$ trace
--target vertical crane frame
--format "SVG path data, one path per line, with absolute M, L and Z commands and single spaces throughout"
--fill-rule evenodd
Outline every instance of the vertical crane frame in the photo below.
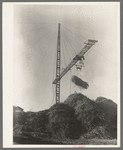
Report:
M 61 56 L 60 51 L 61 53 L 60 42 L 60 22 L 58 25 L 58 32 L 57 45 L 57 55 L 56 68 L 56 78 L 60 79 L 60 69 L 61 64 L 60 60 Z M 60 103 L 60 80 L 56 83 L 56 103 Z

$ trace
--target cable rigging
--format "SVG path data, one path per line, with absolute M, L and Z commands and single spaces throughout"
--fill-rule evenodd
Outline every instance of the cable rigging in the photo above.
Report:
M 65 51 L 67 49 L 66 53 L 67 51 L 67 55 L 64 56 L 71 56 L 69 55 L 68 48 L 67 46 L 66 48 L 66 44 L 64 38 L 62 38 L 63 43 Z M 70 62 L 71 60 L 73 58 L 69 57 Z M 67 60 L 68 60 L 68 59 L 67 58 Z
M 67 45 L 69 48 L 68 49 L 69 50 L 69 55 L 71 55 L 72 54 L 72 58 L 78 53 L 75 51 L 76 48 L 73 48 L 72 44 L 73 45 L 73 43 L 72 41 L 66 33 L 63 27 L 63 29 L 64 30 L 64 35 L 66 40 L 65 41 L 66 41 Z M 72 47 L 72 51 L 70 51 Z M 71 52 L 73 52 L 71 53 Z M 74 46 L 75 47 L 75 46 Z M 72 53 L 73 53 L 73 54 Z
M 53 39 L 55 34 L 54 34 L 51 39 L 50 44 L 49 42 L 48 47 L 46 51 L 40 64 L 39 65 L 38 69 L 37 69 L 38 71 L 41 64 L 42 64 L 46 56 L 49 49 L 49 47 Z
M 25 43 L 25 48 L 28 50 L 29 50 L 35 46 L 39 41 L 40 43 L 41 38 L 42 39 L 54 29 L 53 27 L 51 30 L 50 30 L 37 41 L 29 47 L 27 48 Z M 24 51 L 22 54 L 26 53 L 27 51 Z M 17 59 L 16 57 L 14 60 Z
M 70 32 L 74 37 L 75 35 L 75 34 L 67 28 L 64 26 L 63 26 L 66 30 Z M 81 39 L 77 36 L 76 36 L 82 43 L 82 41 L 84 42 L 86 41 Z
M 84 68 L 88 76 L 95 87 L 99 95 L 100 95 L 100 93 L 98 89 L 91 78 L 86 69 Z
M 95 50 L 94 51 L 104 58 L 111 63 L 116 66 L 117 65 L 112 62 L 107 58 L 103 55 Z
M 77 30 L 79 30 L 83 28 L 77 27 L 69 24 L 69 25 L 66 23 L 65 24 L 68 25 L 68 26 L 73 28 Z M 86 30 L 86 33 L 88 31 L 88 32 L 91 32 L 89 30 L 85 29 L 84 31 Z M 105 34 L 104 32 L 98 31 L 99 33 Z M 107 33 L 106 34 L 107 34 Z
M 65 44 L 68 52 L 68 54 L 70 57 L 70 61 L 71 61 L 73 57 L 71 51 L 70 50 L 70 46 L 68 44 L 67 39 L 64 35 Z
M 64 67 L 63 68 L 67 66 L 69 62 L 68 62 L 70 59 L 70 57 L 68 61 L 68 59 L 66 53 L 65 55 L 65 50 L 66 50 L 65 46 L 62 35 L 61 33 L 61 45 L 62 51 L 60 52 L 64 54 L 63 55 L 64 61 L 61 61 L 65 63 Z M 61 59 L 62 59 L 62 58 L 61 57 Z
M 85 45 L 78 54 L 77 49 L 76 47 L 69 36 L 68 35 L 68 34 L 72 34 L 75 39 L 78 39 L 82 41 L 80 42 L 84 41 L 81 39 L 73 33 L 67 28 L 63 26 L 63 31 L 61 35 L 61 38 L 62 42 L 61 47 L 63 48 L 62 51 L 62 55 L 64 60 L 66 59 L 67 61 L 69 58 L 70 60 L 70 62 L 64 69 L 60 74 L 60 75 L 57 79 L 57 75 L 56 78 L 53 82 L 53 84 L 58 84 L 56 83 L 61 81 L 60 80 L 69 70 L 70 72 L 70 79 L 71 77 L 71 68 L 80 60 L 81 60 L 84 54 L 98 41 L 94 40 L 88 40 L 85 44 Z M 53 39 L 55 34 L 53 34 L 52 38 L 51 38 L 42 60 L 41 61 L 38 66 L 37 69 L 37 70 L 34 76 L 34 80 L 32 80 L 32 84 L 30 85 L 31 87 L 33 83 L 35 79 L 35 78 L 38 73 L 40 67 L 44 61 L 47 55 L 48 51 Z M 27 50 L 32 48 L 33 47 L 42 39 L 52 31 L 54 30 L 54 27 L 44 35 L 38 40 L 30 46 L 29 47 Z M 31 32 L 37 30 L 41 30 L 47 27 L 41 27 L 43 28 L 39 28 L 34 30 L 30 30 L 25 32 L 19 33 L 17 34 L 23 34 L 29 32 Z M 70 95 L 71 93 L 71 81 L 70 83 Z M 54 77 L 54 72 L 55 72 L 53 69 L 53 79 Z M 63 61 L 65 64 L 66 66 L 66 63 L 67 62 Z M 53 26 L 55 25 L 50 25 L 50 27 Z M 88 74 L 86 70 L 85 68 L 86 73 Z M 54 94 L 53 95 L 53 100 L 54 98 Z M 57 51 L 57 55 L 58 57 L 58 53 Z M 90 79 L 91 79 L 89 75 L 88 75 Z M 54 89 L 53 89 L 53 93 L 54 93 Z M 61 34 L 57 35 L 59 36 Z M 66 58 L 67 55 L 67 59 L 68 58 L 67 60 Z M 94 83 L 92 82 L 94 85 L 95 85 Z M 95 86 L 96 88 L 97 90 L 97 87 Z M 59 32 L 60 34 L 60 31 L 58 31 Z M 59 39 L 58 40 L 60 43 Z M 64 53 L 66 52 L 67 54 Z M 33 24 L 35 24 L 34 22 Z M 65 32 L 66 31 L 68 32 Z M 34 56 L 33 57 L 34 59 Z M 58 59 L 57 60 L 58 62 Z M 53 88 L 53 85 L 52 87 Z
M 76 54 L 79 52 L 80 48 L 80 47 L 79 45 L 78 47 L 79 44 L 80 45 L 81 45 L 76 38 L 72 39 L 71 39 L 67 33 L 66 34 L 67 38 L 68 36 L 69 42 L 75 53 Z M 77 44 L 78 41 L 78 44 L 78 45 L 76 44 L 74 42 L 74 40 Z M 74 45 L 77 45 L 78 46 L 76 46 Z
M 80 44 L 79 42 L 80 41 L 83 42 L 81 41 L 85 42 L 87 40 L 83 40 L 79 38 L 80 37 L 80 35 L 78 38 L 78 36 L 74 34 L 71 30 L 64 26 L 61 26 L 68 32 L 66 33 L 73 35 L 69 37 L 74 37 L 74 41 L 75 39 L 77 43 L 78 42 Z M 76 34 L 78 34 L 77 31 Z M 79 39 L 79 41 L 77 40 Z M 75 30 L 74 31 L 75 33 Z M 79 33 L 80 33 L 80 32 L 79 31 Z M 85 39 L 86 39 L 86 38 L 85 37 Z
M 65 32 L 65 34 L 69 40 L 68 41 L 74 51 L 74 56 L 77 54 L 76 49 L 77 49 L 73 43 L 73 42 L 67 34 Z
M 58 24 L 56 23 L 40 23 L 28 22 L 13 22 L 18 24 L 20 23 L 21 24 Z
M 64 27 L 63 28 L 65 30 L 65 32 L 69 39 L 73 42 L 71 42 L 74 48 L 75 47 L 76 50 L 77 50 L 77 54 L 79 51 L 82 44 L 81 43 L 83 41 L 82 39 L 79 39 L 79 41 L 78 41 L 78 37 L 74 35 L 74 33 L 71 32 L 68 32 L 68 30 L 65 29 Z M 72 37 L 74 37 L 73 39 L 71 39 Z M 68 34 L 71 34 L 71 35 L 68 35 Z M 79 42 L 81 40 L 81 42 Z M 79 47 L 78 45 L 80 45 Z M 74 43 L 75 40 L 75 43 Z M 78 45 L 77 45 L 78 42 Z M 72 35 L 72 36 L 71 36 Z M 70 37 L 71 37 L 71 38 Z M 85 42 L 85 41 L 84 41 Z M 76 45 L 76 46 L 75 45 Z M 76 48 L 77 47 L 77 48 Z
M 73 56 L 72 56 L 72 59 L 76 54 L 75 50 L 73 49 L 73 47 L 71 46 L 71 44 L 70 44 L 70 40 L 68 40 L 68 38 L 65 33 L 64 33 L 66 41 L 68 44 L 69 45 L 70 52 Z M 73 49 L 71 52 L 71 47 Z M 73 53 L 73 54 L 72 53 Z
M 37 68 L 37 70 L 34 76 L 34 81 L 33 79 L 30 85 L 31 88 L 33 84 L 35 79 L 37 78 L 35 78 L 38 73 L 39 69 L 45 58 L 49 49 L 51 43 L 54 38 L 55 32 L 54 33 L 49 44 L 47 49 L 43 57 L 43 58 L 39 64 Z
M 43 29 L 48 27 L 55 26 L 53 25 L 49 25 L 47 26 L 46 26 L 36 29 L 26 31 L 19 33 L 14 34 L 14 35 L 23 34 L 34 31 Z
M 61 50 L 62 48 L 61 55 L 61 61 L 64 63 L 61 63 L 61 72 L 63 70 L 66 65 L 67 65 L 65 56 L 63 48 L 63 44 L 62 39 L 61 37 Z

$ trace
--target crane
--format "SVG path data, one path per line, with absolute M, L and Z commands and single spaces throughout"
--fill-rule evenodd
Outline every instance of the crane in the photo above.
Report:
M 88 41 L 84 43 L 85 45 L 82 49 L 73 59 L 68 65 L 59 75 L 60 76 L 57 76 L 53 82 L 53 84 L 57 84 L 66 73 L 80 60 L 83 58 L 85 53 L 97 42 L 99 41 L 95 40 L 88 39 Z

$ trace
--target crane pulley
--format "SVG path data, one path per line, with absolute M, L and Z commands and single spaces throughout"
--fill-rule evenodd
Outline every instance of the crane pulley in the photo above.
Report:
M 79 68 L 81 70 L 83 66 L 84 68 L 84 59 L 82 59 L 80 60 L 76 63 L 76 67 L 77 71 Z
M 59 82 L 61 78 L 74 66 L 77 62 L 83 58 L 85 53 L 97 42 L 99 41 L 95 40 L 88 39 L 88 41 L 84 43 L 85 45 L 79 53 L 79 54 L 74 57 L 73 59 L 68 65 L 60 74 L 58 77 L 57 76 L 53 82 L 53 84 L 57 84 L 58 80 Z

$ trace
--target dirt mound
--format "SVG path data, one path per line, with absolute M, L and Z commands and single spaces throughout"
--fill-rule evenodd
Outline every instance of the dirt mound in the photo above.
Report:
M 46 132 L 47 130 L 47 125 L 49 120 L 48 119 L 48 110 L 43 110 L 45 111 L 35 112 L 29 112 L 24 114 L 28 117 L 27 118 L 23 126 L 22 131 L 27 132 Z
M 97 126 L 97 127 L 88 132 L 81 137 L 84 139 L 113 139 L 110 133 L 111 132 L 108 132 L 106 127 L 104 126 Z
M 105 97 L 98 97 L 96 100 L 97 105 L 105 112 L 104 119 L 105 117 L 105 123 L 104 123 L 108 130 L 111 131 L 113 137 L 116 138 L 117 136 L 117 104 L 112 101 L 112 100 L 104 98 Z
M 80 105 L 87 101 L 89 102 L 89 101 L 93 103 L 91 100 L 84 95 L 80 93 L 74 93 L 76 94 L 72 94 L 66 99 L 64 103 L 70 105 L 68 106 L 74 107 L 78 105 L 79 104 Z
M 13 136 L 19 136 L 20 137 L 22 133 L 22 127 L 24 126 L 17 124 L 16 124 L 13 129 Z
M 30 137 L 30 133 L 34 133 L 35 137 L 37 137 L 41 132 L 40 136 L 46 136 L 50 137 L 52 136 L 56 138 L 77 138 L 80 136 L 81 130 L 81 125 L 80 121 L 78 121 L 75 115 L 75 112 L 73 108 L 63 103 L 59 103 L 61 104 L 56 104 L 52 106 L 49 110 L 47 110 L 36 112 L 24 112 L 23 115 L 20 113 L 18 113 L 18 118 L 16 118 L 18 121 L 14 127 L 14 135 L 23 136 L 27 136 L 28 138 L 28 134 Z M 23 117 L 20 117 L 21 116 Z
M 64 103 L 69 105 L 70 106 L 74 108 L 75 112 L 76 116 L 77 114 L 77 118 L 80 122 L 81 120 L 81 124 L 83 128 L 83 132 L 87 132 L 87 131 L 92 129 L 97 126 L 102 124 L 104 120 L 104 114 L 103 110 L 102 110 L 98 107 L 97 107 L 96 103 L 88 98 L 84 95 L 80 93 L 76 93 L 71 95 L 66 99 Z
M 46 136 L 47 134 L 49 138 L 51 135 L 50 131 L 47 128 L 49 121 L 48 114 L 48 110 L 43 110 L 45 111 L 33 112 L 19 112 L 15 113 L 16 118 L 14 118 L 15 122 L 14 127 L 14 133 L 13 131 L 14 136 L 22 136 L 23 138 L 23 135 L 28 137 L 29 133 L 33 132 L 35 137 L 40 133 L 42 133 L 42 135 L 41 136 L 45 134 Z
M 36 112 L 17 112 L 13 114 L 14 116 L 14 124 L 13 133 L 14 137 L 17 136 L 22 138 L 25 137 L 34 138 L 49 137 L 47 138 L 64 139 L 68 138 L 71 139 L 76 139 L 80 137 L 81 136 L 85 139 L 97 138 L 104 139 L 108 139 L 117 138 L 117 104 L 112 101 L 112 100 L 101 97 L 98 97 L 95 102 L 89 99 L 89 98 L 84 95 L 80 93 L 76 93 L 71 95 L 66 99 L 64 103 L 55 104 L 47 110 Z
M 14 112 L 13 115 L 13 126 L 17 125 L 15 124 L 23 125 L 25 122 L 27 118 L 27 116 L 25 112 Z
M 53 136 L 59 138 L 78 138 L 80 136 L 81 130 L 81 125 L 80 121 L 78 121 L 75 115 L 75 112 L 73 108 L 65 104 L 61 103 L 60 104 L 56 104 L 54 105 L 50 108 L 48 114 L 49 112 L 49 117 L 50 127 L 52 131 Z

